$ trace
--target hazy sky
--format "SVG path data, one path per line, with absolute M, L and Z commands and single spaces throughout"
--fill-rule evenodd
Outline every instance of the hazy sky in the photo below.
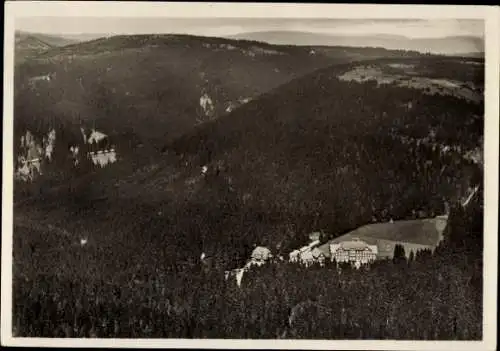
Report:
M 109 17 L 95 18 L 31 17 L 16 19 L 16 29 L 38 33 L 57 34 L 140 34 L 167 33 L 177 33 L 210 36 L 228 36 L 248 32 L 279 30 L 312 32 L 317 33 L 352 35 L 375 34 L 404 35 L 412 38 L 423 37 L 440 37 L 461 35 L 484 37 L 484 22 L 480 20 L 400 20 L 396 19 L 382 20 L 332 19 L 304 19 L 236 18 L 195 18 L 191 19 L 177 18 L 117 18 Z

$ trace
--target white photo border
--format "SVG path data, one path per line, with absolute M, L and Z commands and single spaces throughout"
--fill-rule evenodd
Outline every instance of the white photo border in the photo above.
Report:
M 415 5 L 308 4 L 236 3 L 194 3 L 140 2 L 52 1 L 48 2 L 12 1 L 5 3 L 4 34 L 4 90 L 2 216 L 1 319 L 1 341 L 3 346 L 70 347 L 170 348 L 295 349 L 309 349 L 324 350 L 328 349 L 417 350 L 492 350 L 496 349 L 498 204 L 499 90 L 500 10 L 494 6 Z M 421 341 L 315 340 L 284 340 L 182 339 L 98 339 L 24 338 L 12 337 L 12 254 L 13 208 L 13 87 L 15 18 L 22 17 L 122 17 L 135 18 L 139 17 L 192 18 L 291 18 L 372 19 L 469 19 L 485 20 L 485 129 L 484 148 L 485 170 L 485 210 L 484 230 L 483 337 L 483 341 Z

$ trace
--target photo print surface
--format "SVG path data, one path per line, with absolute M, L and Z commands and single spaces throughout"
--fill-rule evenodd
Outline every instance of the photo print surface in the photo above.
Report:
M 47 340 L 100 339 L 188 340 L 363 341 L 479 342 L 484 341 L 485 299 L 485 219 L 486 18 L 413 18 L 407 5 L 400 17 L 329 18 L 320 12 L 317 17 L 288 17 L 244 16 L 241 9 L 232 16 L 170 16 L 152 12 L 147 16 L 106 16 L 106 12 L 77 16 L 16 15 L 12 32 L 12 149 L 10 170 L 12 230 L 10 337 Z

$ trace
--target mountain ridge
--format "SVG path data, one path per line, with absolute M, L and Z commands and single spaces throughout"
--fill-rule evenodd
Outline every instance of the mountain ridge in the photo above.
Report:
M 316 45 L 339 46 L 368 47 L 378 46 L 395 50 L 399 49 L 416 50 L 420 52 L 430 52 L 436 54 L 445 53 L 448 55 L 458 55 L 462 53 L 476 52 L 484 54 L 484 41 L 482 38 L 473 36 L 450 36 L 439 38 L 412 38 L 401 35 L 347 35 L 294 31 L 264 31 L 262 32 L 246 32 L 230 36 L 230 38 L 244 38 L 278 44 L 291 43 L 302 46 Z

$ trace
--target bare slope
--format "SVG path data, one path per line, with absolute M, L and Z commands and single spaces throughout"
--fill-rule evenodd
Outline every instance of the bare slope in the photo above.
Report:
M 359 239 L 371 245 L 377 245 L 378 251 L 377 256 L 379 259 L 384 258 L 392 258 L 396 244 L 403 245 L 407 258 L 413 250 L 414 255 L 420 250 L 434 250 L 443 239 L 443 232 L 445 223 L 440 223 L 442 219 L 430 218 L 426 219 L 406 220 L 381 223 L 367 224 L 334 239 L 319 248 L 324 252 L 328 252 L 329 243 L 335 243 L 348 240 Z

